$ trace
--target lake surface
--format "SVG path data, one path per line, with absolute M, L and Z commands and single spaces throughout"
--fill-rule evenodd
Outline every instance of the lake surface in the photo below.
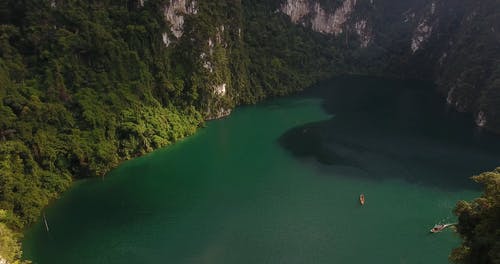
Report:
M 172 146 L 123 164 L 104 178 L 77 182 L 74 187 L 45 211 L 50 233 L 41 220 L 27 231 L 23 243 L 25 255 L 35 263 L 45 264 L 66 263 L 302 263 L 447 263 L 447 257 L 452 248 L 459 244 L 459 237 L 451 230 L 431 235 L 428 230 L 437 222 L 455 222 L 452 211 L 457 200 L 469 200 L 479 195 L 479 187 L 470 182 L 469 177 L 500 165 L 500 139 L 476 130 L 470 117 L 449 110 L 428 84 L 357 77 L 335 79 L 321 84 L 298 96 L 271 100 L 256 106 L 238 108 L 229 118 L 211 122 L 196 135 Z M 362 207 L 358 200 L 360 192 L 366 195 L 366 203 Z

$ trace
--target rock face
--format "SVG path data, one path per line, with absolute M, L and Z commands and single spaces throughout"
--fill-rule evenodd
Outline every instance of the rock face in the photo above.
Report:
M 420 49 L 427 43 L 433 32 L 434 27 L 439 24 L 439 20 L 436 14 L 436 2 L 433 1 L 429 4 L 421 8 L 416 10 L 410 9 L 411 12 L 410 17 L 405 19 L 405 23 L 411 21 L 411 26 L 417 21 L 415 29 L 413 31 L 410 46 L 411 52 L 414 53 Z M 417 17 L 415 12 L 420 12 L 419 17 Z
M 367 18 L 358 19 L 352 16 L 356 12 L 357 0 L 345 0 L 333 10 L 329 10 L 325 8 L 318 2 L 314 0 L 288 0 L 281 5 L 281 11 L 289 16 L 292 22 L 308 26 L 313 30 L 320 33 L 329 34 L 337 36 L 346 31 L 354 33 L 359 37 L 360 47 L 365 48 L 369 45 L 372 40 L 372 30 Z
M 368 26 L 368 23 L 366 19 L 362 19 L 362 20 L 357 21 L 354 26 L 356 32 L 360 39 L 360 46 L 363 48 L 367 48 L 370 43 L 372 39 L 372 34 L 371 30 Z
M 196 51 L 193 50 L 194 54 L 198 54 L 195 58 L 191 57 L 185 59 L 191 61 L 193 73 L 198 77 L 204 80 L 198 87 L 202 94 L 201 97 L 204 102 L 205 108 L 201 110 L 206 120 L 220 118 L 230 114 L 233 106 L 231 95 L 231 74 L 229 69 L 230 65 L 228 59 L 231 55 L 232 50 L 228 50 L 228 42 L 233 40 L 229 40 L 229 36 L 237 34 L 241 37 L 241 27 L 228 27 L 224 23 L 220 24 L 226 18 L 208 16 L 212 21 L 206 21 L 204 24 L 210 28 L 205 28 L 201 35 L 194 36 L 191 34 L 185 34 L 185 31 L 196 32 L 200 30 L 196 28 L 186 28 L 185 20 L 189 18 L 196 19 L 199 15 L 200 5 L 194 0 L 171 0 L 163 7 L 163 15 L 165 20 L 170 26 L 170 32 L 166 32 L 162 33 L 162 40 L 165 45 L 174 51 L 181 49 L 183 45 L 191 45 L 196 47 Z M 211 10 L 205 7 L 211 4 L 201 3 L 202 10 Z M 231 17 L 226 19 L 229 21 L 237 18 Z M 206 18 L 208 14 L 203 14 Z M 230 28 L 230 32 L 225 28 Z
M 320 3 L 313 0 L 288 0 L 281 5 L 281 11 L 289 16 L 294 23 L 300 23 L 304 25 L 309 25 L 315 31 L 327 34 L 331 34 L 338 35 L 344 31 L 344 27 L 348 25 L 346 23 L 350 18 L 351 14 L 354 12 L 356 5 L 356 0 L 346 0 L 342 2 L 342 4 L 333 11 L 325 10 Z M 362 34 L 366 33 L 367 23 L 366 19 L 358 22 L 359 23 L 356 31 L 363 39 L 363 46 L 367 47 L 370 38 Z
M 306 16 L 312 11 L 310 5 L 309 0 L 287 0 L 281 7 L 281 11 L 286 14 L 290 17 L 292 22 L 296 23 L 300 22 L 300 20 Z
M 475 120 L 477 125 L 480 127 L 486 127 L 487 123 L 487 118 L 484 112 L 483 111 L 479 111 L 479 113 L 477 115 Z
M 164 14 L 165 20 L 169 22 L 171 26 L 170 28 L 173 34 L 176 38 L 180 38 L 183 33 L 184 20 L 184 16 L 193 14 L 197 14 L 198 11 L 197 6 L 197 2 L 194 0 L 170 0 L 169 4 L 164 7 Z
M 354 10 L 356 4 L 356 0 L 346 0 L 340 7 L 336 9 L 334 13 L 332 14 L 326 11 L 321 7 L 319 3 L 314 3 L 314 10 L 315 14 L 312 20 L 312 29 L 318 32 L 337 35 L 342 33 L 344 24 L 348 20 L 350 15 Z
M 432 26 L 429 25 L 427 20 L 425 19 L 419 23 L 413 35 L 411 42 L 411 48 L 412 52 L 415 52 L 420 49 L 423 43 L 428 40 L 432 33 Z
M 218 108 L 214 111 L 211 111 L 212 114 L 210 116 L 206 118 L 206 120 L 210 120 L 219 119 L 229 116 L 232 112 L 232 109 L 230 108 L 227 109 L 223 108 Z
M 225 96 L 226 94 L 226 83 L 223 83 L 223 84 L 215 86 L 214 93 L 219 96 Z

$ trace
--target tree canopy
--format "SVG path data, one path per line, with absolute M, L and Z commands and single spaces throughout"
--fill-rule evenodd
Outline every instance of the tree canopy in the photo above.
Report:
M 473 177 L 473 180 L 484 185 L 484 193 L 478 198 L 470 202 L 462 201 L 458 202 L 454 212 L 458 217 L 459 221 L 457 231 L 463 239 L 462 245 L 452 251 L 450 258 L 454 263 L 471 264 L 487 264 L 500 263 L 500 167 L 492 171 L 483 173 Z

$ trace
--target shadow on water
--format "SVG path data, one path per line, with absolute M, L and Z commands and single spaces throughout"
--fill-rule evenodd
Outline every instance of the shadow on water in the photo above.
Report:
M 313 158 L 327 169 L 334 171 L 342 170 L 343 175 L 362 177 L 378 180 L 389 178 L 403 179 L 415 183 L 446 189 L 475 189 L 479 188 L 470 180 L 471 176 L 500 165 L 500 137 L 480 131 L 476 128 L 470 115 L 455 112 L 447 106 L 444 100 L 434 92 L 434 87 L 429 83 L 409 81 L 394 81 L 365 77 L 342 77 L 325 82 L 304 92 L 301 96 L 320 98 L 324 100 L 323 108 L 334 117 L 325 121 L 312 123 L 293 128 L 281 136 L 279 143 L 296 157 L 304 159 Z

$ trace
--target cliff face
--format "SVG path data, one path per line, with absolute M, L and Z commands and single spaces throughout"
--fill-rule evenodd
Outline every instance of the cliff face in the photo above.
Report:
M 343 38 L 347 40 L 349 36 L 357 38 L 356 46 L 366 54 L 371 54 L 369 60 L 381 59 L 383 67 L 377 67 L 381 73 L 369 70 L 362 73 L 390 74 L 415 78 L 431 79 L 436 82 L 439 92 L 445 96 L 449 105 L 460 111 L 473 113 L 478 126 L 500 132 L 500 78 L 498 62 L 500 58 L 500 22 L 499 18 L 500 4 L 491 0 L 481 1 L 437 0 L 419 1 L 369 0 L 361 1 L 345 0 L 333 6 L 329 1 L 313 0 L 283 0 L 279 11 L 289 16 L 292 22 L 312 29 L 317 32 L 329 35 L 333 38 Z M 358 60 L 367 60 L 362 55 Z M 359 67 L 353 71 L 363 69 Z
M 328 12 L 327 10 L 323 9 L 320 3 L 316 2 L 301 0 L 289 0 L 281 5 L 281 11 L 290 16 L 293 23 L 302 22 L 310 25 L 313 30 L 318 32 L 337 35 L 343 31 L 343 26 L 354 10 L 356 4 L 356 0 L 347 0 L 342 3 L 342 5 L 337 8 L 332 12 Z
M 311 28 L 315 31 L 326 34 L 332 34 L 338 37 L 343 31 L 356 33 L 361 40 L 361 47 L 367 47 L 371 40 L 371 31 L 366 19 L 361 19 L 357 20 L 353 15 L 357 4 L 357 0 L 346 0 L 332 10 L 325 9 L 319 1 L 303 0 L 287 0 L 281 4 L 280 11 L 288 15 L 293 23 L 298 23 Z
M 183 54 L 185 60 L 189 62 L 190 74 L 199 81 L 196 88 L 199 92 L 199 101 L 201 105 L 201 111 L 206 119 L 220 118 L 229 115 L 234 107 L 234 91 L 232 67 L 241 63 L 241 58 L 234 58 L 233 53 L 239 53 L 242 47 L 241 18 L 241 4 L 236 3 L 232 6 L 236 9 L 236 13 L 226 15 L 220 2 L 206 3 L 199 3 L 195 0 L 169 0 L 163 6 L 163 15 L 169 29 L 162 33 L 162 39 L 166 48 L 175 53 L 186 47 L 193 47 L 189 52 Z
M 182 0 L 170 0 L 170 2 L 164 6 L 164 14 L 165 20 L 171 24 L 170 29 L 172 33 L 177 39 L 181 37 L 183 33 L 184 21 L 184 16 L 189 15 L 194 15 L 198 13 L 197 2 L 194 0 L 190 1 Z
M 410 0 L 405 1 L 387 0 L 347 0 L 337 1 L 315 0 L 279 0 L 268 2 L 256 0 L 247 3 L 216 1 L 212 3 L 200 3 L 195 0 L 167 0 L 161 8 L 168 29 L 160 33 L 166 48 L 174 52 L 183 46 L 195 46 L 194 52 L 184 55 L 195 75 L 202 80 L 199 86 L 201 109 L 206 119 L 218 118 L 227 115 L 237 102 L 248 101 L 248 96 L 257 98 L 268 91 L 250 88 L 249 64 L 255 63 L 255 58 L 248 57 L 249 49 L 248 35 L 272 34 L 265 25 L 255 25 L 256 20 L 265 18 L 247 16 L 243 13 L 253 13 L 259 9 L 275 19 L 278 11 L 288 16 L 291 22 L 312 30 L 332 39 L 330 43 L 347 59 L 354 54 L 350 61 L 330 62 L 329 66 L 335 68 L 337 73 L 343 72 L 385 75 L 435 80 L 440 93 L 445 96 L 449 105 L 460 111 L 474 113 L 478 126 L 500 131 L 500 105 L 496 95 L 500 89 L 496 67 L 499 55 L 499 40 L 498 4 L 493 0 L 477 2 L 470 0 L 428 0 L 424 1 Z M 229 6 L 236 11 L 230 16 L 222 10 Z M 283 62 L 284 57 L 274 53 L 275 58 Z M 262 40 L 273 43 L 278 37 Z M 138 6 L 144 6 L 144 1 L 139 1 Z M 327 49 L 322 43 L 318 47 Z M 259 27 L 256 33 L 253 27 Z

